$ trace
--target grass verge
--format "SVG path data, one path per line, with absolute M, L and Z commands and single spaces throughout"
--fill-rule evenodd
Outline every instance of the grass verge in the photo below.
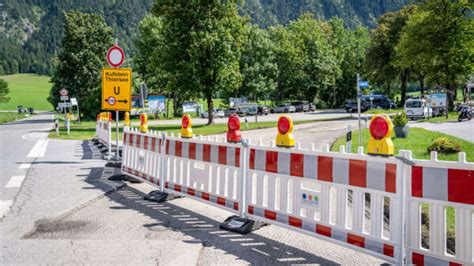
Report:
M 17 119 L 21 119 L 26 117 L 26 115 L 24 114 L 19 114 L 16 112 L 0 112 L 0 124 L 2 124 L 17 120 Z

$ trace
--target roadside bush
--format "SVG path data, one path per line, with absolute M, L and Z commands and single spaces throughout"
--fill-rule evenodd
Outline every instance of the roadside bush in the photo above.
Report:
M 394 115 L 393 116 L 393 122 L 394 126 L 397 126 L 404 127 L 408 122 L 406 115 L 407 114 L 403 111 Z
M 431 143 L 427 148 L 428 152 L 435 151 L 439 152 L 440 153 L 453 153 L 460 152 L 461 148 L 460 149 L 460 144 L 450 140 L 449 138 L 445 137 L 439 137 L 441 138 L 434 139 Z

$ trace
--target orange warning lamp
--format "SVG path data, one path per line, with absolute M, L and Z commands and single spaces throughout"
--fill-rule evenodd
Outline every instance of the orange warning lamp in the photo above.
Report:
M 141 115 L 140 113 L 140 132 L 142 133 L 146 133 L 148 132 L 147 117 L 146 113 L 142 113 Z
M 293 128 L 293 123 L 291 117 L 287 115 L 281 115 L 278 120 L 278 124 L 277 125 L 278 129 L 278 133 L 276 139 L 276 145 L 279 147 L 294 147 L 295 143 L 294 137 L 292 132 Z
M 230 115 L 228 121 L 228 128 L 227 135 L 226 137 L 228 142 L 236 143 L 241 141 L 240 125 L 240 121 L 238 115 L 234 113 Z
M 192 122 L 191 118 L 189 114 L 184 114 L 182 118 L 182 124 L 180 133 L 181 133 L 182 138 L 192 138 L 193 134 L 192 129 Z
M 124 126 L 129 127 L 130 127 L 130 116 L 129 112 L 125 112 L 124 117 Z
M 371 136 L 368 145 L 368 154 L 375 155 L 390 156 L 394 154 L 394 146 L 391 137 L 393 129 L 392 123 L 390 119 L 387 115 L 377 115 L 372 117 L 369 130 Z

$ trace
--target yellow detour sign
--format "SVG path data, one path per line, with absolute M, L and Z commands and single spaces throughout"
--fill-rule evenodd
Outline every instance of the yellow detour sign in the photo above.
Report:
M 131 69 L 127 68 L 120 69 L 102 69 L 102 110 L 109 110 L 130 111 L 131 107 L 131 93 L 132 73 Z

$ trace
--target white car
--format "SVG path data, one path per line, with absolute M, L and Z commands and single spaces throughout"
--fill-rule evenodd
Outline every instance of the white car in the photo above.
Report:
M 408 99 L 405 103 L 404 107 L 407 118 L 412 119 L 426 119 L 432 117 L 432 109 L 430 105 L 426 100 L 422 99 Z
M 275 113 L 294 113 L 296 110 L 295 106 L 288 104 L 280 104 L 282 105 L 278 105 L 275 109 Z
M 223 110 L 219 109 L 213 109 L 213 114 L 214 118 L 223 118 L 225 115 Z M 204 118 L 208 118 L 208 112 L 207 110 L 201 114 L 201 117 Z

